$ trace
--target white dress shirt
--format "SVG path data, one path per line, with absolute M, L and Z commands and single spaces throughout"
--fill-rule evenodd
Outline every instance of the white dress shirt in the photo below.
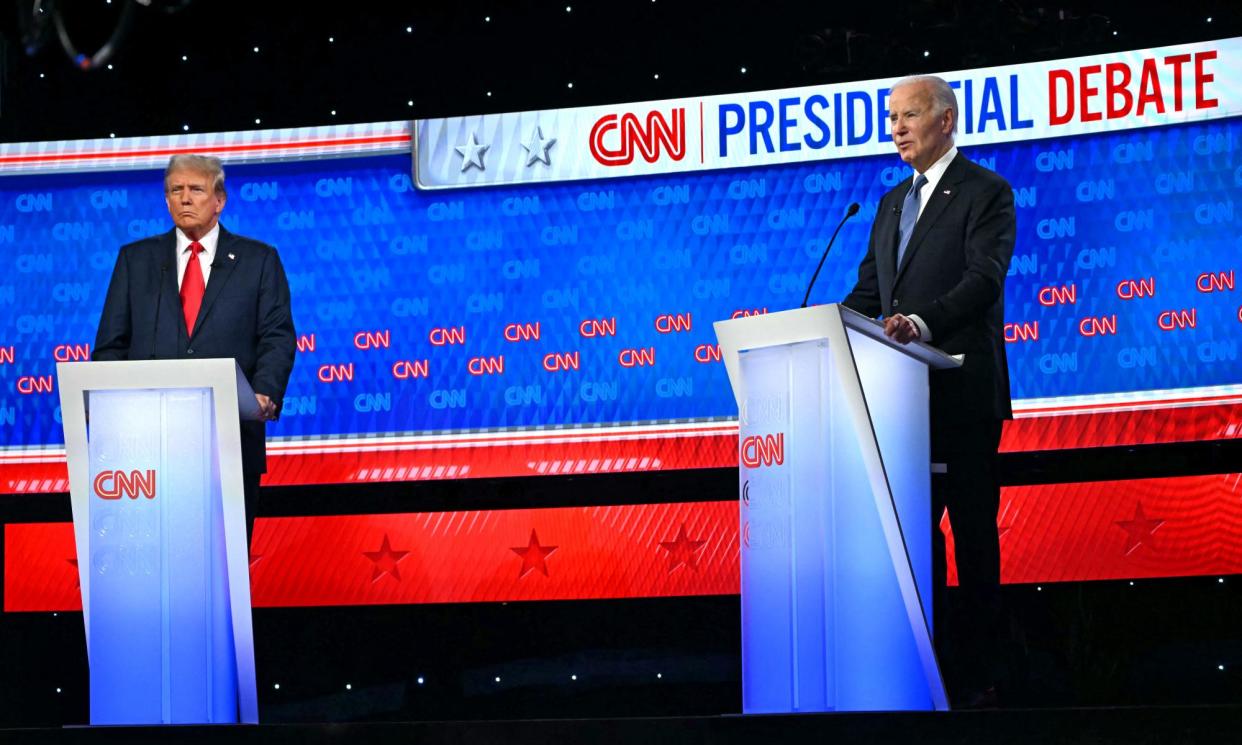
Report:
M 949 150 L 923 173 L 927 180 L 920 190 L 919 195 L 919 215 L 920 219 L 931 196 L 935 194 L 935 189 L 951 162 L 957 155 L 958 151 L 956 146 L 951 146 Z M 909 319 L 914 322 L 919 331 L 919 341 L 930 342 L 932 338 L 931 331 L 920 317 L 916 315 L 908 315 Z
M 203 249 L 198 255 L 198 259 L 202 273 L 205 287 L 208 281 L 218 242 L 219 232 L 218 222 L 199 242 Z M 180 289 L 191 254 L 189 246 L 193 242 L 178 228 L 176 232 L 177 262 L 177 277 L 178 291 Z

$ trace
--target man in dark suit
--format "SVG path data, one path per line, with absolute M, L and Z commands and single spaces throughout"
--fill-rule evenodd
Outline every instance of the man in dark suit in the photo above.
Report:
M 252 529 L 260 476 L 265 470 L 265 421 L 277 418 L 294 361 L 296 343 L 287 280 L 275 248 L 229 232 L 218 223 L 227 198 L 222 165 L 218 158 L 179 154 L 171 159 L 164 176 L 166 204 L 176 226 L 172 231 L 122 246 L 107 293 L 92 354 L 92 360 L 235 358 L 256 394 L 263 421 L 241 423 L 241 441 L 248 534 Z
M 868 250 L 858 270 L 858 282 L 843 304 L 867 315 L 884 317 L 886 335 L 904 344 L 919 339 L 965 359 L 961 369 L 930 372 L 931 449 L 933 462 L 944 463 L 947 471 L 933 492 L 933 525 L 947 507 L 955 541 L 956 566 L 970 615 L 978 625 L 993 626 L 1000 574 L 999 540 L 996 523 L 999 501 L 997 456 L 1003 420 L 1012 416 L 1003 330 L 1005 280 L 1015 241 L 1016 224 L 1011 186 L 1001 177 L 959 155 L 953 140 L 958 111 L 953 89 L 940 78 L 921 76 L 900 80 L 891 90 L 889 102 L 892 135 L 902 160 L 914 168 L 914 174 L 882 197 L 872 229 Z M 934 532 L 935 584 L 939 592 L 945 581 L 944 537 L 937 528 Z M 982 628 L 980 634 L 994 636 L 995 628 Z

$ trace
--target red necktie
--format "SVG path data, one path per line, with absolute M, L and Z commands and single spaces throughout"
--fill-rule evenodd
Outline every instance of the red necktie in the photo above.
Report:
M 204 249 L 200 243 L 196 241 L 191 243 L 189 247 L 191 254 L 184 273 L 180 290 L 180 295 L 188 335 L 192 336 L 196 319 L 201 305 L 205 289 L 205 283 L 198 256 Z

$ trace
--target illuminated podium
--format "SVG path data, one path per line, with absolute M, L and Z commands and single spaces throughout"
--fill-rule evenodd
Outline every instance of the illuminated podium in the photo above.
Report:
M 714 326 L 739 409 L 739 439 L 743 713 L 948 709 L 947 699 L 932 641 L 932 588 L 928 368 L 958 367 L 960 361 L 924 344 L 899 345 L 885 338 L 881 324 L 836 304 L 716 322 Z
M 239 418 L 258 418 L 258 405 L 248 383 L 232 359 L 62 363 L 57 365 L 90 674 L 90 720 L 92 724 L 220 723 L 258 722 Z

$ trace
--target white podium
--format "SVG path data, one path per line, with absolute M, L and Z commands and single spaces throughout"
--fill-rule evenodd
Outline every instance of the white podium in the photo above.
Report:
M 836 304 L 716 322 L 714 326 L 739 409 L 743 713 L 948 709 L 948 703 L 932 641 L 930 461 L 927 369 L 957 367 L 961 361 L 922 343 L 899 345 L 888 340 L 880 323 Z
M 258 405 L 248 383 L 232 359 L 60 363 L 57 367 L 90 673 L 90 723 L 94 724 L 219 723 L 258 721 L 239 418 L 258 419 Z

